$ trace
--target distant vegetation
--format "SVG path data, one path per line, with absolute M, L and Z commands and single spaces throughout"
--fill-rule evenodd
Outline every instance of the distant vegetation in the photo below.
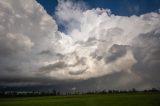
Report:
M 153 88 L 149 90 L 147 90 L 139 91 L 134 88 L 130 90 L 109 90 L 95 91 L 81 92 L 74 90 L 76 91 L 70 92 L 63 94 L 56 90 L 48 91 L 37 91 L 39 90 L 35 91 L 36 90 L 32 91 L 16 91 L 8 90 L 10 91 L 1 90 L 0 93 L 0 97 L 15 97 L 20 96 L 18 97 L 24 96 L 22 97 L 27 96 L 25 97 L 30 96 L 28 97 L 33 96 L 54 96 L 67 95 L 65 96 L 72 95 L 84 95 L 88 94 L 86 95 L 102 94 L 114 94 L 129 93 L 145 93 L 152 92 L 150 93 L 159 92 L 160 94 L 160 90 L 156 89 L 157 88 Z

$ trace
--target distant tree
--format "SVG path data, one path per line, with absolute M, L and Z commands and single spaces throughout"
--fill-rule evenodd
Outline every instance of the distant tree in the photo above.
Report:
M 112 90 L 108 90 L 108 93 L 113 93 L 113 91 Z
M 132 88 L 131 92 L 136 92 L 136 89 L 134 88 Z
M 60 92 L 58 90 L 57 95 L 60 95 Z
M 57 91 L 55 90 L 53 90 L 52 93 L 52 95 L 56 95 Z
M 154 92 L 158 92 L 159 90 L 155 88 L 152 88 L 151 91 Z
M 106 94 L 107 93 L 105 89 L 101 91 L 100 94 Z

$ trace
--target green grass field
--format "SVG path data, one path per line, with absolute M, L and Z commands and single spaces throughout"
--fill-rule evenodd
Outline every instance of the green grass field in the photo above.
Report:
M 0 98 L 0 106 L 160 106 L 160 94 L 158 93 L 152 93 L 142 94 L 136 93 L 138 94 L 115 94 L 97 95 L 86 95 L 68 96 L 55 96 L 37 97 L 24 97 L 6 98 Z

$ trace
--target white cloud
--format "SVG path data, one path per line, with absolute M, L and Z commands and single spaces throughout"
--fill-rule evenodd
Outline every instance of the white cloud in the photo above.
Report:
M 1 40 L 3 45 L 0 46 L 0 51 L 1 75 L 1 79 L 6 79 L 12 77 L 17 77 L 12 73 L 8 73 L 8 68 L 10 72 L 14 66 L 14 70 L 20 71 L 18 75 L 30 78 L 42 78 L 64 80 L 68 80 L 72 79 L 76 80 L 80 80 L 109 75 L 116 73 L 123 72 L 130 74 L 132 76 L 136 75 L 140 82 L 142 81 L 141 77 L 141 73 L 139 74 L 134 70 L 138 70 L 142 73 L 145 68 L 144 66 L 140 67 L 136 64 L 143 64 L 147 61 L 151 59 L 153 60 L 152 64 L 157 64 L 158 60 L 154 61 L 155 59 L 153 53 L 145 54 L 147 49 L 148 50 L 154 49 L 154 51 L 158 51 L 160 42 L 158 38 L 160 34 L 159 27 L 160 29 L 160 17 L 159 13 L 150 13 L 139 16 L 132 16 L 128 17 L 124 16 L 117 16 L 111 13 L 110 9 L 102 9 L 98 8 L 89 10 L 81 8 L 85 6 L 80 4 L 76 4 L 69 2 L 59 1 L 59 4 L 57 8 L 56 15 L 58 22 L 63 25 L 67 28 L 67 34 L 57 30 L 57 26 L 55 22 L 37 2 L 33 0 L 27 1 L 15 0 L 14 2 L 9 0 L 7 1 L 0 1 L 0 42 Z M 6 52 L 12 53 L 14 49 L 17 53 L 13 55 L 3 56 Z M 144 62 L 138 59 L 139 54 L 145 62 Z M 21 55 L 16 55 L 20 52 L 22 52 Z M 137 51 L 142 48 L 144 50 Z M 150 46 L 145 46 L 149 43 Z M 129 82 L 125 82 L 130 84 L 130 79 Z M 158 53 L 156 57 L 159 57 Z
M 45 59 L 37 55 L 40 52 L 49 48 L 52 48 L 54 42 L 57 41 L 59 35 L 57 33 L 57 26 L 52 18 L 53 17 L 48 16 L 46 12 L 35 0 L 25 1 L 18 0 L 14 1 L 10 0 L 5 0 L 7 1 L 0 1 L 0 64 L 1 76 L 0 74 L 1 79 L 13 78 L 17 77 L 17 73 L 20 76 L 29 77 L 33 76 L 35 77 L 34 71 L 38 69 Z M 18 71 L 18 73 L 16 72 L 12 72 L 10 67 L 14 68 L 12 69 Z M 10 69 L 9 73 L 8 69 Z
M 136 60 L 132 51 L 132 49 L 134 46 L 133 42 L 137 42 L 133 40 L 139 36 L 143 33 L 147 33 L 152 31 L 155 29 L 159 28 L 159 17 L 160 17 L 158 13 L 150 13 L 139 16 L 141 17 L 135 16 L 128 17 L 124 16 L 117 16 L 113 14 L 111 14 L 110 10 L 106 9 L 100 9 L 100 8 L 88 10 L 83 10 L 75 9 L 75 5 L 71 2 L 67 1 L 68 2 L 60 2 L 58 9 L 56 13 L 58 18 L 67 23 L 75 25 L 75 22 L 79 22 L 74 27 L 69 25 L 68 35 L 66 35 L 69 39 L 73 39 L 70 41 L 73 43 L 66 43 L 67 47 L 65 51 L 69 51 L 66 53 L 70 53 L 73 55 L 70 55 L 66 54 L 64 60 L 61 61 L 63 61 L 67 60 L 67 63 L 74 63 L 72 58 L 75 56 L 78 56 L 78 58 L 85 58 L 84 64 L 83 66 L 79 65 L 72 67 L 68 66 L 70 67 L 63 68 L 62 72 L 64 73 L 62 78 L 61 76 L 60 79 L 70 78 L 77 79 L 84 79 L 88 78 L 101 76 L 119 71 L 128 71 L 126 72 L 132 71 L 132 67 L 136 62 Z M 123 56 L 112 62 L 107 64 L 105 62 L 105 57 L 109 57 L 112 53 L 109 53 L 110 48 L 115 44 L 117 45 L 121 45 L 128 46 L 126 49 L 127 53 L 123 55 Z M 75 67 L 74 71 L 79 70 L 83 67 L 87 67 L 86 71 L 85 71 L 79 75 L 69 75 L 70 70 L 74 69 Z M 69 16 L 65 17 L 68 19 L 64 19 L 66 11 L 71 14 Z M 58 77 L 55 73 L 54 71 L 51 75 L 51 76 Z M 74 10 L 77 11 L 78 14 L 72 14 Z M 61 39 L 60 41 L 64 43 L 66 39 Z M 74 18 L 74 22 L 69 18 Z M 59 75 L 62 71 L 57 71 Z M 118 50 L 118 54 L 122 53 Z M 61 35 L 65 36 L 65 34 Z M 99 58 L 98 60 L 95 58 Z M 115 52 L 117 48 L 116 47 Z M 77 59 L 75 62 L 76 63 Z

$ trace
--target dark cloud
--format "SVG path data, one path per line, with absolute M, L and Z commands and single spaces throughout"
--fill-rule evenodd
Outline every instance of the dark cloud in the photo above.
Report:
M 61 61 L 53 64 L 50 64 L 40 68 L 41 73 L 42 72 L 46 72 L 44 73 L 48 72 L 53 71 L 58 71 L 58 69 L 61 69 L 67 66 L 68 65 L 64 62 Z
M 159 48 L 160 42 L 160 32 L 157 30 L 155 30 L 148 33 L 145 33 L 140 35 L 135 39 L 133 51 L 135 57 L 137 61 L 133 68 L 134 72 L 140 76 L 146 83 L 150 83 L 152 85 L 157 86 L 160 81 L 159 77 L 160 71 L 159 72 L 160 66 L 159 67 L 160 61 L 160 46 Z
M 52 52 L 48 49 L 49 50 L 44 50 L 37 54 L 40 55 L 52 55 Z
M 116 60 L 121 57 L 125 55 L 127 51 L 127 46 L 125 45 L 119 45 L 115 44 L 112 46 L 111 47 L 108 52 L 109 52 L 109 56 L 106 57 L 105 60 L 106 63 L 109 63 Z
M 73 64 L 67 64 L 66 62 L 62 61 L 57 62 L 53 64 L 51 64 L 44 66 L 39 69 L 41 71 L 39 72 L 48 73 L 52 71 L 57 71 L 61 69 L 64 69 L 68 67 L 74 67 L 80 65 L 85 65 L 85 58 L 81 57 L 83 58 L 79 58 L 79 56 L 76 56 L 76 62 Z M 78 74 L 82 73 L 87 69 L 83 69 L 85 70 L 82 70 L 74 72 L 70 72 L 68 73 L 73 75 L 74 74 Z M 73 52 L 72 54 L 74 54 Z
M 70 71 L 69 74 L 74 75 L 79 75 L 85 73 L 85 71 L 89 68 L 84 68 L 86 69 L 75 71 L 77 72 L 73 71 Z
M 19 66 L 9 66 L 11 67 L 6 67 L 6 69 L 5 70 L 11 73 L 21 72 L 20 71 L 22 70 L 17 67 Z

